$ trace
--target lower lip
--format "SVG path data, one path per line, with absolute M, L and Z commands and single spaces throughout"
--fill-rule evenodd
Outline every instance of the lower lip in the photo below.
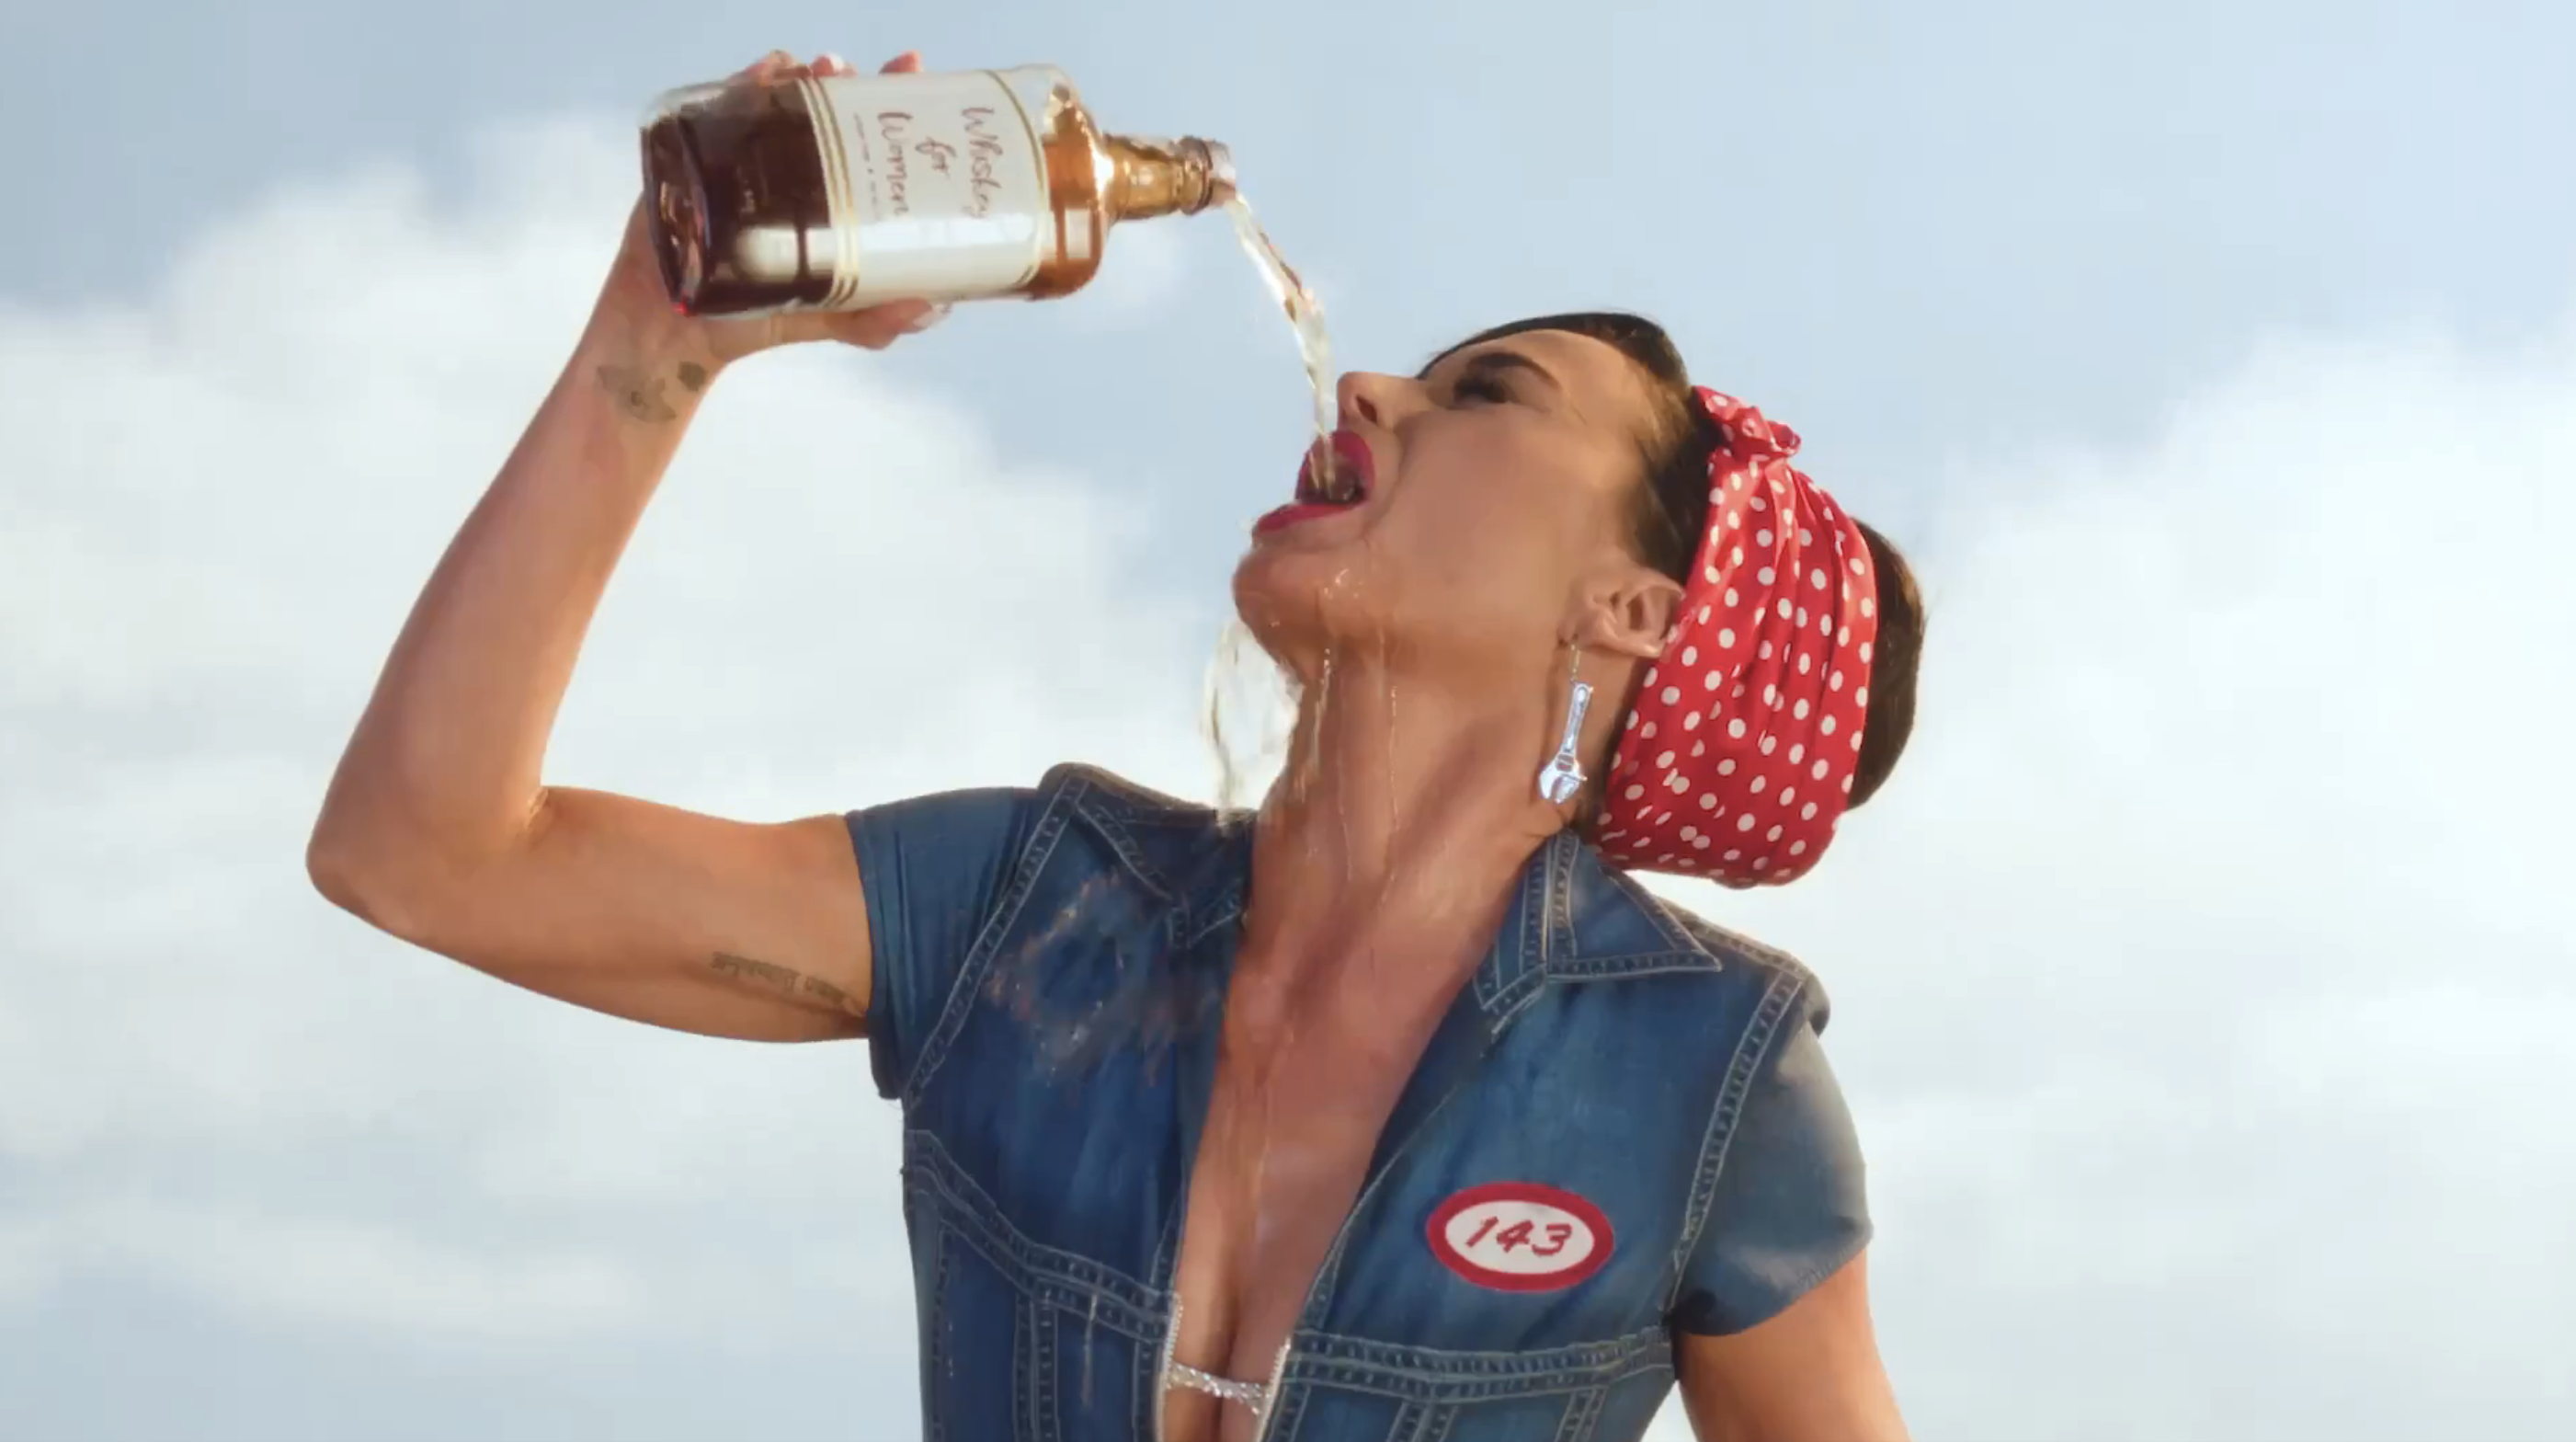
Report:
M 1256 535 L 1265 534 L 1326 517 L 1348 513 L 1353 507 L 1345 505 L 1308 503 L 1296 503 L 1277 508 L 1258 519 L 1253 528 Z

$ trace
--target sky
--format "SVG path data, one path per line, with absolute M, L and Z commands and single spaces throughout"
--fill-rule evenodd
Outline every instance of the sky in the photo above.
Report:
M 1955 1442 L 2562 1439 L 2576 1434 L 2575 928 L 2567 921 L 2576 690 L 2576 192 L 2564 184 L 2576 11 L 2539 4 L 1788 5 L 1317 4 L 1260 16 L 1172 5 L 508 4 L 0 5 L 0 132 L 19 136 L 0 278 L 0 1439 L 900 1439 L 918 1435 L 895 1125 L 855 1047 L 763 1048 L 666 1035 L 541 1002 L 374 935 L 311 894 L 300 851 L 329 769 L 416 587 L 542 395 L 576 335 L 633 189 L 632 122 L 657 89 L 726 72 L 771 47 L 1067 67 L 1109 127 L 1225 139 L 1277 240 L 1320 290 L 1346 363 L 1395 371 L 1483 324 L 1578 304 L 1639 308 L 1671 324 L 1698 373 L 1799 428 L 1815 475 L 1912 553 L 1933 613 L 1919 728 L 1902 769 L 1809 881 L 1751 898 L 1674 882 L 1667 896 L 1802 955 L 1834 996 L 1829 1042 L 1870 1157 L 1881 1342 L 1916 1435 Z M 747 817 L 802 815 L 1088 760 L 1200 797 L 1216 784 L 1197 714 L 1245 524 L 1288 490 L 1306 413 L 1292 346 L 1220 223 L 1167 221 L 1118 233 L 1098 284 L 1064 302 L 973 306 L 892 353 L 763 356 L 718 386 L 609 596 L 552 753 L 554 778 Z

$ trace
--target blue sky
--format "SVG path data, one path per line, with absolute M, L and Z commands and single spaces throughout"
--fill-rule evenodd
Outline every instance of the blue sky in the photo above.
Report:
M 848 1049 L 781 1053 L 666 1037 L 547 1007 L 366 934 L 304 889 L 299 844 L 329 764 L 415 586 L 560 365 L 613 240 L 643 102 L 776 46 L 962 65 L 1059 62 L 1110 126 L 1225 139 L 1280 243 L 1322 292 L 1346 364 L 1399 370 L 1474 327 L 1570 305 L 1635 307 L 1669 322 L 1700 375 L 1799 427 L 1818 477 L 1914 551 L 1936 610 L 1916 749 L 1815 879 L 1778 896 L 1673 895 L 1805 955 L 1835 992 L 1834 1048 L 1873 1159 L 1882 1322 L 1900 1393 L 1924 1438 L 2561 1438 L 2576 1426 L 2576 1147 L 2548 1099 L 2571 1095 L 2576 956 L 2562 912 L 2576 767 L 2546 739 L 2576 699 L 2563 618 L 2576 603 L 2576 194 L 2565 183 L 2576 13 L 2534 4 L 1487 6 L 810 5 L 33 6 L 0 0 L 0 132 L 21 137 L 0 258 L 0 965 L 0 1435 L 31 1438 L 910 1437 L 911 1329 L 887 1116 Z M 1221 223 L 1122 232 L 1094 290 L 1049 307 L 977 306 L 887 357 L 769 356 L 726 377 L 610 598 L 555 753 L 565 778 L 753 816 L 802 813 L 1088 758 L 1204 795 L 1213 771 L 1192 722 L 1244 524 L 1288 490 L 1306 416 L 1292 349 Z

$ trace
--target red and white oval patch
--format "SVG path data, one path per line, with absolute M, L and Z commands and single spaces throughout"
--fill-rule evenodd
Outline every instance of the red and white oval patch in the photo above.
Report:
M 1594 1204 L 1573 1193 L 1537 1184 L 1505 1182 L 1471 1188 L 1453 1195 L 1434 1212 L 1426 1230 L 1430 1248 L 1443 1264 L 1466 1281 L 1495 1291 L 1530 1292 L 1564 1289 L 1587 1279 L 1609 1261 L 1614 1234 L 1607 1218 Z

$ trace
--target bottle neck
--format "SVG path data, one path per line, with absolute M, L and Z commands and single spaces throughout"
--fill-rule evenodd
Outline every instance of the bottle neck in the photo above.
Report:
M 1174 214 L 1191 215 L 1233 199 L 1236 190 L 1231 156 L 1223 145 L 1192 137 L 1171 141 L 1122 136 L 1105 136 L 1102 143 L 1113 167 L 1104 202 L 1110 221 L 1136 220 Z

